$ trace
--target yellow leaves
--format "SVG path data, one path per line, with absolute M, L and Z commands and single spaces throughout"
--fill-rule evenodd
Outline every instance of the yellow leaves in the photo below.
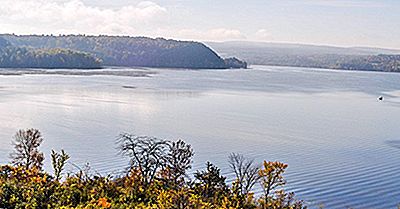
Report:
M 38 183 L 40 183 L 42 181 L 40 177 L 32 177 L 32 181 Z
M 42 177 L 38 176 L 33 176 L 31 179 L 32 182 L 39 183 L 46 183 L 47 181 L 47 177 L 46 175 Z
M 263 168 L 259 171 L 260 175 L 263 175 L 271 173 L 277 171 L 284 171 L 288 166 L 289 165 L 279 162 L 270 162 L 264 161 L 263 166 Z M 284 172 L 279 172 L 282 173 Z
M 284 173 L 285 169 L 289 166 L 288 165 L 280 162 L 270 162 L 264 161 L 263 166 L 263 167 L 259 172 L 259 173 L 261 176 L 270 175 L 272 173 L 276 173 L 280 174 Z
M 265 197 L 263 197 L 267 200 L 272 196 L 274 195 L 275 190 L 279 187 L 283 186 L 286 182 L 283 177 L 283 174 L 288 166 L 289 165 L 279 162 L 270 162 L 264 161 L 262 169 L 259 172 L 260 178 L 261 176 L 261 181 Z
M 94 195 L 98 193 L 97 192 L 95 188 L 93 188 L 90 192 L 90 194 Z
M 252 192 L 248 193 L 246 198 L 248 199 L 245 201 L 249 202 L 253 202 L 254 200 L 254 194 L 255 193 Z
M 144 192 L 144 188 L 143 187 L 139 187 L 139 191 L 142 192 Z
M 99 198 L 97 206 L 104 208 L 109 208 L 111 207 L 111 203 L 108 202 L 107 198 Z
M 270 196 L 256 197 L 251 193 L 244 195 L 235 191 L 233 186 L 209 196 L 197 190 L 189 183 L 178 186 L 171 186 L 166 181 L 156 180 L 147 187 L 144 187 L 139 176 L 140 173 L 131 173 L 131 175 L 118 178 L 88 177 L 88 179 L 83 179 L 78 175 L 73 175 L 60 182 L 52 178 L 47 174 L 36 169 L 27 169 L 19 167 L 5 166 L 0 166 L 0 199 L 7 197 L 6 201 L 10 208 L 24 208 L 26 205 L 29 208 L 74 208 L 78 209 L 115 208 L 159 209 L 182 208 L 207 209 L 266 208 L 291 208 L 291 204 L 288 200 L 293 201 L 293 197 L 279 190 L 278 186 L 284 184 L 283 174 L 288 165 L 278 162 L 264 162 L 260 172 L 262 185 L 271 191 Z M 292 207 L 297 209 L 303 207 Z M 208 185 L 210 188 L 214 185 Z
M 238 207 L 232 207 L 232 204 L 230 200 L 226 197 L 224 197 L 223 201 L 222 199 L 222 203 L 221 207 L 218 208 L 221 209 L 234 209 Z
M 173 207 L 172 192 L 171 193 L 167 191 L 164 190 L 160 192 L 157 197 L 157 204 L 159 207 L 159 209 L 165 209 Z

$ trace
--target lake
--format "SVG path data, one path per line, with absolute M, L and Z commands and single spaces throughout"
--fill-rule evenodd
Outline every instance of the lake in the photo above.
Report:
M 205 162 L 209 161 L 219 166 L 225 175 L 231 178 L 227 158 L 231 152 L 237 152 L 261 162 L 265 160 L 278 160 L 289 164 L 286 175 L 287 189 L 296 193 L 298 198 L 306 200 L 312 207 L 322 203 L 327 208 L 396 208 L 400 200 L 400 73 L 357 72 L 281 67 L 252 66 L 250 70 L 190 70 L 148 69 L 154 73 L 147 77 L 139 77 L 104 75 L 81 76 L 77 75 L 24 75 L 0 76 L 0 163 L 7 163 L 12 149 L 11 140 L 17 130 L 23 128 L 36 128 L 41 130 L 45 139 L 42 148 L 46 156 L 46 170 L 51 171 L 49 158 L 50 150 L 65 149 L 71 156 L 69 169 L 83 168 L 88 161 L 93 173 L 113 172 L 117 176 L 129 162 L 118 154 L 115 142 L 119 134 L 126 132 L 169 139 L 184 139 L 195 148 L 194 170 L 204 168 Z M 376 100 L 380 95 L 384 96 L 384 101 Z

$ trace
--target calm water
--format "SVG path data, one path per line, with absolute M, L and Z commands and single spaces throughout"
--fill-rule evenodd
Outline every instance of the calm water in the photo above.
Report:
M 105 76 L 64 76 L 60 75 L 0 76 L 0 163 L 7 163 L 13 134 L 20 128 L 38 127 L 43 133 L 45 138 L 43 150 L 48 156 L 51 149 L 65 149 L 72 157 L 70 162 L 81 167 L 89 161 L 93 172 L 119 172 L 128 162 L 117 154 L 115 139 L 121 132 L 130 132 L 141 135 L 148 135 L 171 139 L 184 139 L 194 146 L 196 153 L 194 169 L 201 169 L 206 161 L 210 161 L 221 167 L 225 174 L 229 176 L 227 157 L 231 152 L 239 152 L 259 160 L 278 160 L 289 164 L 287 175 L 288 189 L 297 193 L 298 197 L 315 204 L 323 203 L 326 208 L 396 208 L 400 200 L 400 74 L 357 72 L 347 72 L 278 67 L 256 66 L 250 70 L 197 71 L 157 70 L 158 74 L 148 78 Z M 381 102 L 376 101 L 379 95 L 384 95 L 385 100 Z

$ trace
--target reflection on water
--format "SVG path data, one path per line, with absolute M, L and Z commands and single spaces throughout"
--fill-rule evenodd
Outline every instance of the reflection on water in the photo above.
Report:
M 328 208 L 395 208 L 400 201 L 400 171 L 400 151 L 396 140 L 400 138 L 399 126 L 400 110 L 397 104 L 400 99 L 400 74 L 357 72 L 347 72 L 293 68 L 257 66 L 250 70 L 204 71 L 189 71 L 161 70 L 152 77 L 140 78 L 108 76 L 18 76 L 0 77 L 0 163 L 6 163 L 11 149 L 11 136 L 20 128 L 34 127 L 41 130 L 46 138 L 42 148 L 48 157 L 51 149 L 64 149 L 72 155 L 71 162 L 79 166 L 89 162 L 96 172 L 119 172 L 128 162 L 117 154 L 115 139 L 121 133 L 126 132 L 172 139 L 182 138 L 192 144 L 196 152 L 194 169 L 201 169 L 207 160 L 219 165 L 226 175 L 230 176 L 226 157 L 232 152 L 239 152 L 259 160 L 279 160 L 289 164 L 287 176 L 289 189 L 296 192 L 298 196 L 314 204 L 323 203 Z M 380 95 L 385 95 L 385 101 L 379 103 L 376 98 Z

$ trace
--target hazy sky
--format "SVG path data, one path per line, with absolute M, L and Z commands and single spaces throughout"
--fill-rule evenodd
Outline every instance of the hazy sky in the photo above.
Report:
M 400 49 L 400 0 L 232 0 L 153 0 L 149 1 L 125 0 L 0 0 L 0 33 L 33 34 L 106 34 L 159 37 L 208 41 L 244 40 L 253 41 L 303 43 L 337 45 L 344 46 L 369 46 L 393 48 Z

